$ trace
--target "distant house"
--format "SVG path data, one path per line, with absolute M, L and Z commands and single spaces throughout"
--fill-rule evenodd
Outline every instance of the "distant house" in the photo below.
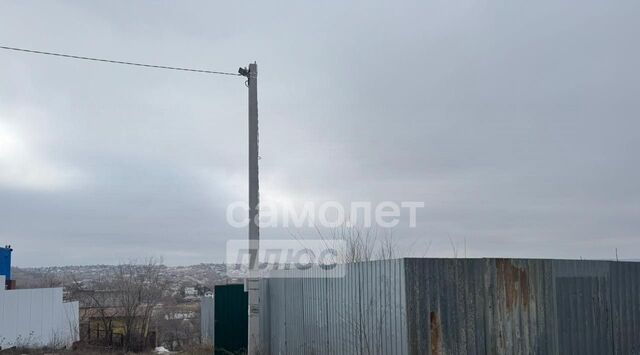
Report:
M 212 292 L 211 288 L 201 284 L 197 284 L 194 286 L 186 286 L 182 288 L 182 293 L 184 297 L 188 299 L 195 300 L 203 296 L 208 292 Z
M 195 287 L 187 286 L 189 287 L 184 287 L 184 296 L 187 297 L 197 297 L 198 295 L 198 289 Z

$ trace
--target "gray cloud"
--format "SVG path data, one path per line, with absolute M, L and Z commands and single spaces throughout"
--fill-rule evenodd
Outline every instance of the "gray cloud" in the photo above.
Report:
M 426 1 L 386 2 L 272 2 L 240 6 L 198 1 L 176 3 L 140 2 L 134 4 L 22 1 L 0 5 L 0 44 L 110 58 L 233 71 L 252 60 L 259 61 L 260 128 L 262 193 L 284 195 L 297 200 L 425 200 L 416 229 L 398 228 L 393 233 L 405 244 L 432 241 L 430 255 L 451 256 L 451 240 L 459 244 L 466 239 L 469 256 L 611 257 L 616 246 L 623 257 L 634 258 L 640 251 L 637 241 L 639 226 L 638 104 L 640 51 L 635 44 L 639 28 L 636 19 L 640 6 L 634 1 L 562 3 L 548 1 L 499 3 Z M 246 196 L 246 92 L 242 78 L 218 77 L 140 69 L 0 52 L 0 124 L 19 131 L 34 164 L 18 166 L 40 177 L 47 172 L 66 181 L 46 190 L 33 184 L 11 184 L 0 178 L 0 241 L 14 245 L 17 265 L 114 262 L 147 255 L 163 255 L 168 263 L 183 264 L 222 260 L 225 239 L 245 237 L 245 231 L 229 227 L 224 220 L 227 203 Z M 264 230 L 266 238 L 289 234 L 285 229 Z M 0 168 L 10 160 L 0 155 Z

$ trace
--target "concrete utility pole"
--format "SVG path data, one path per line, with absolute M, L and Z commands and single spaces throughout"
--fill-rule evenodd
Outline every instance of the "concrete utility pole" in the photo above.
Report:
M 248 77 L 248 82 L 249 96 L 248 104 L 249 158 L 249 248 L 250 256 L 249 275 L 246 281 L 248 296 L 248 355 L 254 355 L 259 354 L 262 341 L 259 324 L 261 307 L 260 292 L 260 280 L 253 271 L 257 269 L 257 265 L 259 254 L 259 187 L 258 162 L 259 158 L 258 141 L 258 118 L 257 95 L 257 63 L 249 64 L 249 70 L 241 68 L 239 73 Z

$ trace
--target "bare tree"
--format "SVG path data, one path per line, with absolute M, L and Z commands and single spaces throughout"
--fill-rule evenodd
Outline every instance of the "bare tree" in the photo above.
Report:
M 97 333 L 98 338 L 95 340 L 107 346 L 113 346 L 113 336 L 114 320 L 119 317 L 119 309 L 117 305 L 115 293 L 111 290 L 113 281 L 110 273 L 98 274 L 98 277 L 89 284 L 78 279 L 77 275 L 69 275 L 70 282 L 67 288 L 69 299 L 79 301 L 81 310 L 80 315 L 80 324 L 91 324 L 91 319 L 97 319 L 100 325 L 100 330 L 104 332 L 102 336 Z M 82 332 L 80 335 L 82 339 L 91 335 Z
M 315 230 L 318 236 L 323 242 L 327 248 L 338 249 L 339 258 L 339 262 L 347 264 L 351 263 L 374 260 L 383 260 L 401 257 L 398 246 L 390 230 L 382 230 L 375 228 L 367 228 L 347 225 L 343 225 L 324 232 L 316 226 Z M 292 234 L 292 236 L 304 245 L 304 239 L 299 235 Z
M 377 259 L 382 260 L 387 260 L 394 259 L 399 257 L 399 248 L 397 242 L 394 240 L 392 232 L 383 235 L 379 240 L 377 251 L 376 253 Z
M 116 294 L 118 305 L 122 312 L 122 317 L 124 325 L 123 344 L 124 351 L 141 349 L 145 347 L 150 328 L 151 317 L 154 309 L 159 303 L 162 297 L 164 288 L 162 281 L 160 263 L 154 259 L 148 259 L 143 265 L 133 262 L 118 265 L 113 280 L 113 290 Z
M 142 263 L 132 262 L 120 264 L 110 269 L 89 284 L 85 283 L 74 278 L 69 288 L 71 298 L 80 301 L 83 311 L 81 317 L 81 323 L 97 318 L 105 332 L 103 336 L 97 339 L 105 345 L 113 345 L 112 337 L 116 327 L 121 328 L 122 338 L 122 344 L 124 351 L 135 350 L 142 350 L 147 344 L 151 328 L 152 315 L 155 308 L 159 305 L 166 287 L 162 274 L 163 266 L 159 260 L 151 258 Z

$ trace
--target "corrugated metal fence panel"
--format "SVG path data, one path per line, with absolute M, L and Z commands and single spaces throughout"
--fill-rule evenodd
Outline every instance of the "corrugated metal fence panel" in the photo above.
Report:
M 260 292 L 260 296 L 262 308 L 259 313 L 260 325 L 262 332 L 262 343 L 260 344 L 261 348 L 259 350 L 259 354 L 268 354 L 270 347 L 270 340 L 271 342 L 270 331 L 271 331 L 270 322 L 271 310 L 268 303 L 263 300 L 268 300 L 269 292 L 269 284 L 261 279 Z
M 406 310 L 404 293 L 403 260 L 390 260 L 344 265 L 340 265 L 334 272 L 345 271 L 345 277 L 329 277 L 331 272 L 316 268 L 305 271 L 297 278 L 263 279 L 263 285 L 268 284 L 268 296 L 265 301 L 268 308 L 270 321 L 269 326 L 270 354 L 308 354 L 312 355 L 329 354 L 401 354 L 407 352 L 406 337 Z
M 288 347 L 294 354 L 301 354 L 305 353 L 306 347 L 305 349 L 306 342 L 304 330 L 305 323 L 304 312 L 304 308 L 305 300 L 303 295 L 302 282 L 303 278 L 290 279 L 290 286 L 286 296 L 288 300 L 287 305 L 290 311 L 287 318 L 287 325 L 289 325 L 287 330 L 288 340 Z
M 612 288 L 611 299 L 612 297 L 613 319 L 613 333 L 616 355 L 636 354 L 640 354 L 640 263 L 614 263 L 611 265 L 612 275 L 611 280 Z
M 357 285 L 355 298 L 352 303 L 356 306 L 350 310 L 351 314 L 347 314 L 347 319 L 343 323 L 351 326 L 349 338 L 357 340 L 356 347 L 351 349 L 356 353 L 375 354 L 401 354 L 404 347 L 403 343 L 406 338 L 402 332 L 404 328 L 402 324 L 405 320 L 402 312 L 405 307 L 401 274 L 403 269 L 403 261 L 373 261 L 372 262 L 350 265 L 350 275 L 356 278 L 352 281 Z
M 215 324 L 214 319 L 214 297 L 201 297 L 200 307 L 201 313 L 200 317 L 201 325 L 201 342 L 204 344 L 214 345 L 214 328 Z
M 306 278 L 301 280 L 302 284 L 303 309 L 302 318 L 305 325 L 303 330 L 306 341 L 305 347 L 301 353 L 301 354 L 318 353 L 318 349 L 322 347 L 322 342 L 320 337 L 323 326 L 320 322 L 321 318 L 321 314 L 317 308 L 312 306 L 317 304 L 313 299 L 313 296 L 317 293 L 316 291 L 319 286 L 318 280 L 311 278 Z M 315 270 L 310 270 L 304 274 L 312 274 Z
M 613 354 L 640 354 L 640 263 L 593 261 L 492 259 L 407 259 L 406 264 L 409 341 L 409 352 L 413 354 Z
M 477 336 L 484 333 L 485 316 L 482 299 L 483 293 L 483 260 L 429 259 L 406 259 L 407 310 L 409 338 L 408 349 L 410 354 L 481 354 L 485 352 L 484 336 Z
M 611 301 L 610 262 L 553 260 L 552 264 L 555 282 L 557 315 L 558 343 L 559 354 L 565 354 L 569 353 L 602 355 L 613 354 Z
M 404 259 L 342 265 L 345 277 L 330 278 L 325 271 L 317 269 L 306 271 L 305 278 L 264 280 L 269 289 L 266 306 L 269 311 L 269 334 L 271 354 L 488 354 L 640 354 L 640 263 L 554 260 L 508 259 Z
M 62 288 L 47 288 L 41 289 L 0 290 L 0 347 L 6 347 L 19 345 L 36 346 L 66 346 L 77 340 L 79 323 L 77 302 L 63 303 Z
M 319 340 L 317 351 L 308 354 L 324 354 L 329 353 L 332 349 L 336 349 L 341 346 L 341 335 L 339 331 L 342 323 L 342 319 L 340 311 L 342 304 L 338 299 L 340 287 L 344 287 L 340 283 L 342 280 L 334 278 L 325 278 L 323 279 L 317 279 L 322 286 L 318 290 L 313 296 L 313 302 L 318 305 L 321 310 L 319 319 L 314 319 L 311 321 L 324 326 L 318 330 L 321 332 L 324 330 L 323 336 Z M 322 272 L 316 268 L 314 276 L 321 276 Z M 314 326 L 308 323 L 312 328 Z
M 270 348 L 272 354 L 277 354 L 286 353 L 286 335 L 285 320 L 287 313 L 287 309 L 284 297 L 286 292 L 284 279 L 265 279 L 264 282 L 268 284 L 268 297 L 265 301 L 269 308 L 270 320 Z M 276 351 L 275 353 L 272 349 L 281 349 L 283 352 Z
M 67 343 L 65 344 L 69 349 L 73 343 L 80 340 L 79 319 L 79 302 L 77 301 L 71 302 L 63 303 L 63 309 L 62 307 L 63 317 L 61 318 L 62 322 L 62 327 L 66 329 L 67 339 Z
M 553 326 L 555 315 L 555 310 L 551 291 L 547 293 L 549 287 L 553 286 L 545 276 L 551 272 L 549 263 L 543 260 L 493 259 L 484 259 L 484 276 L 485 308 L 487 320 L 485 330 L 487 354 L 549 354 L 555 352 L 556 347 L 553 335 L 550 331 Z

